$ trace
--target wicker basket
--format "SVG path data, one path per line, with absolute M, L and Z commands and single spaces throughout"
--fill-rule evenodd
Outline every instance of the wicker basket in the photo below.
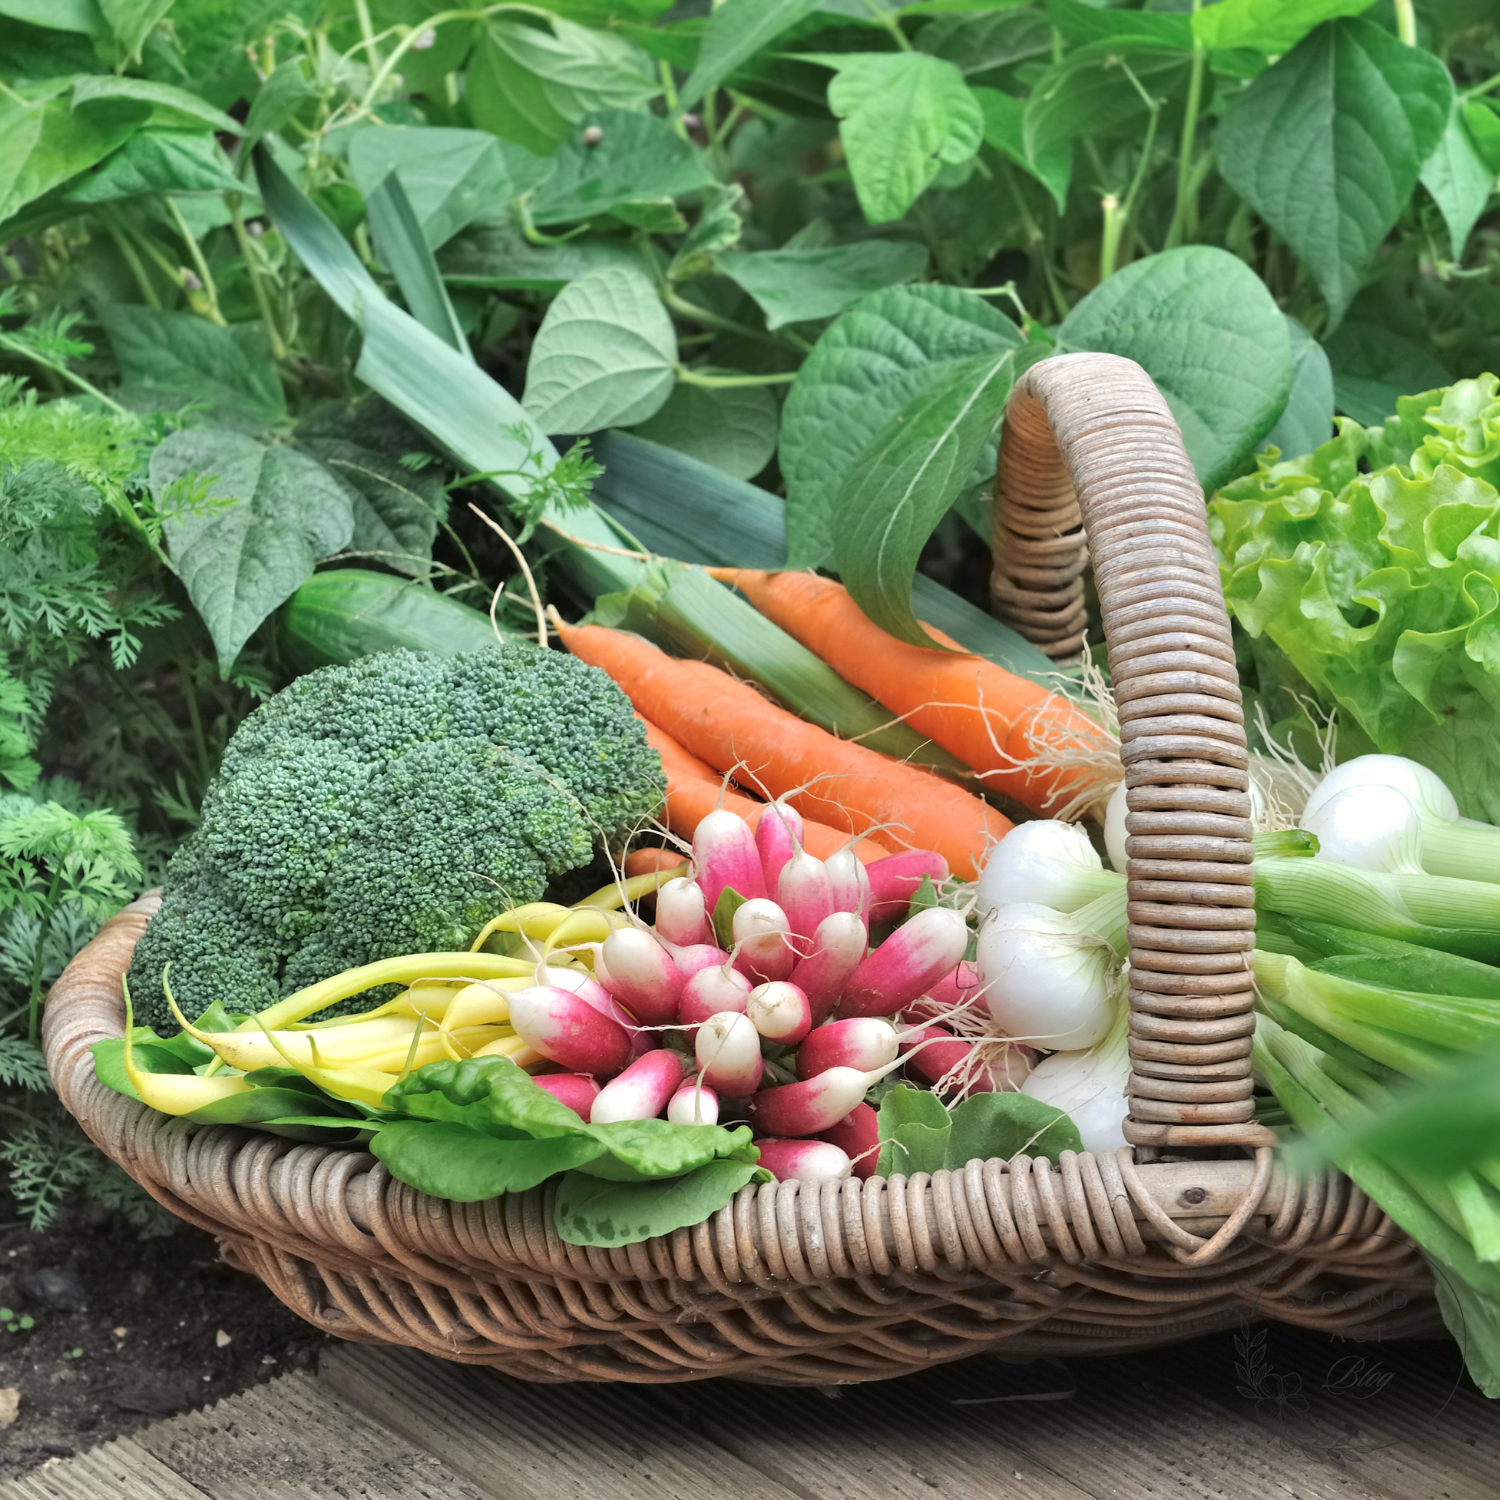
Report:
M 536 1380 L 680 1381 L 716 1376 L 815 1384 L 885 1378 L 985 1350 L 1026 1357 L 1119 1351 L 1169 1343 L 1259 1317 L 1353 1331 L 1379 1320 L 1381 1338 L 1434 1331 L 1430 1277 L 1410 1241 L 1342 1175 L 1295 1183 L 1275 1161 L 1273 1136 L 1253 1121 L 1249 1068 L 1253 919 L 1246 749 L 1229 626 L 1205 526 L 1203 497 L 1165 402 L 1138 366 L 1110 355 L 1067 355 L 1032 367 L 1013 391 L 1005 423 L 997 529 L 1034 545 L 1002 548 L 997 592 L 1046 594 L 1033 622 L 1059 657 L 1078 648 L 1083 524 L 1102 606 L 1130 789 L 1131 1151 L 970 1163 L 961 1171 L 806 1186 L 793 1182 L 748 1187 L 706 1224 L 617 1250 L 579 1249 L 557 1238 L 549 1187 L 464 1206 L 408 1189 L 367 1154 L 164 1117 L 98 1084 L 88 1047 L 123 1030 L 122 976 L 156 901 L 146 896 L 106 925 L 55 985 L 46 1012 L 45 1051 L 61 1097 L 95 1142 L 173 1212 L 216 1236 L 229 1263 L 253 1272 L 305 1320 L 345 1340 L 403 1344 Z

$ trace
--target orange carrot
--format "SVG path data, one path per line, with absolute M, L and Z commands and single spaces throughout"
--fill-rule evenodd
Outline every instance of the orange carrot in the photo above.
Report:
M 854 684 L 980 774 L 984 787 L 1008 795 L 1037 813 L 1056 806 L 1085 784 L 1082 775 L 1051 768 L 1024 768 L 1042 746 L 1074 749 L 1100 746 L 1100 726 L 1061 697 L 980 657 L 908 645 L 885 632 L 862 612 L 841 584 L 809 573 L 714 568 L 708 571 L 746 594 L 757 609 Z M 931 626 L 925 626 L 935 640 L 961 653 L 959 644 Z
M 636 849 L 627 854 L 622 863 L 623 874 L 628 878 L 678 868 L 687 862 L 685 856 L 679 851 L 652 846 Z
M 637 637 L 598 626 L 574 627 L 557 622 L 562 641 L 575 656 L 606 671 L 621 686 L 640 714 L 721 772 L 742 767 L 774 797 L 787 797 L 805 817 L 860 833 L 880 826 L 898 835 L 905 846 L 938 851 L 961 878 L 975 878 L 990 843 L 1008 833 L 1011 823 L 977 797 L 935 776 L 834 736 L 769 703 L 750 687 L 707 663 L 674 659 Z
M 672 832 L 681 838 L 690 840 L 700 821 L 720 805 L 740 814 L 754 829 L 765 809 L 765 804 L 726 788 L 720 804 L 721 775 L 689 752 L 658 727 L 643 719 L 649 744 L 660 753 L 668 782 L 667 803 L 667 823 Z M 803 848 L 823 860 L 849 843 L 849 835 L 817 822 L 805 819 Z M 854 846 L 855 855 L 867 864 L 889 856 L 891 850 L 871 839 L 860 839 Z M 630 861 L 635 855 L 626 858 L 626 872 L 631 874 Z

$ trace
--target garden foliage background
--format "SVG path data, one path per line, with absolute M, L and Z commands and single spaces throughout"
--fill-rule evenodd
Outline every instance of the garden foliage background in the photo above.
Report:
M 1305 453 L 1330 434 L 1335 413 L 1378 424 L 1399 396 L 1500 367 L 1500 32 L 1490 0 L 1152 0 L 1142 8 L 1065 1 L 575 0 L 429 12 L 423 0 L 0 0 L 0 1081 L 13 1215 L 45 1228 L 72 1194 L 98 1196 L 150 1230 L 160 1217 L 76 1132 L 51 1099 L 34 1035 L 44 989 L 99 919 L 161 874 L 241 717 L 306 663 L 279 612 L 315 569 L 370 568 L 489 610 L 503 629 L 530 629 L 532 608 L 508 549 L 470 506 L 517 538 L 544 593 L 576 609 L 591 592 L 573 540 L 608 509 L 619 545 L 673 554 L 759 489 L 783 498 L 788 561 L 835 571 L 887 630 L 919 641 L 910 590 L 919 566 L 983 603 L 989 478 L 1004 393 L 1027 362 L 1069 349 L 1108 349 L 1140 360 L 1168 396 L 1208 490 L 1248 470 L 1258 449 Z M 456 357 L 495 420 L 476 465 L 431 410 Z

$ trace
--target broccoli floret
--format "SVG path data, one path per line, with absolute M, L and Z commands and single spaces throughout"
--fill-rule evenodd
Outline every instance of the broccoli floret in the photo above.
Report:
M 665 790 L 661 766 L 624 696 L 605 674 L 566 656 L 522 644 L 444 658 L 401 650 L 304 675 L 248 718 L 226 747 L 219 778 L 204 801 L 202 824 L 168 866 L 162 907 L 137 946 L 129 978 L 139 1022 L 172 1031 L 161 975 L 170 960 L 172 993 L 189 1017 L 221 999 L 232 1012 L 258 1011 L 286 994 L 351 967 L 402 953 L 463 948 L 493 915 L 541 895 L 548 882 L 588 862 L 601 841 L 616 847 L 659 807 Z

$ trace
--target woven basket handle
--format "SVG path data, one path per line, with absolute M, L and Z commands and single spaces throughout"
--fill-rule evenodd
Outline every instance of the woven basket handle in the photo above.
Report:
M 1054 655 L 1073 653 L 1082 645 L 1084 537 L 1098 592 L 1118 715 L 1127 793 L 1131 1079 L 1126 1138 L 1138 1146 L 1274 1145 L 1275 1135 L 1253 1121 L 1250 1051 L 1253 1023 L 1249 960 L 1255 941 L 1247 745 L 1230 626 L 1208 532 L 1203 494 L 1175 422 L 1159 391 L 1138 364 L 1112 354 L 1080 353 L 1049 358 L 1024 372 L 1009 398 L 1001 443 L 996 515 L 996 577 L 1004 566 L 1014 593 L 1040 599 L 1031 612 L 1048 618 Z M 1015 581 L 1029 568 L 1043 588 Z

